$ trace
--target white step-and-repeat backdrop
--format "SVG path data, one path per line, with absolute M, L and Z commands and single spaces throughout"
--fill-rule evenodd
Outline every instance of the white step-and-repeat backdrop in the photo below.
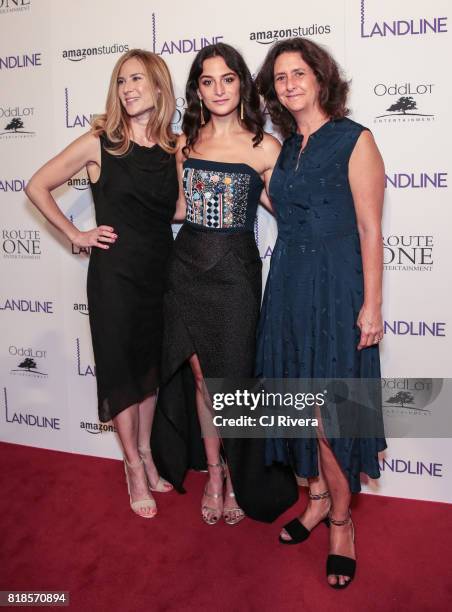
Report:
M 371 128 L 385 160 L 387 177 L 384 223 L 385 263 L 385 337 L 382 347 L 384 377 L 418 377 L 424 379 L 451 375 L 450 314 L 452 310 L 450 232 L 452 213 L 449 200 L 452 87 L 449 68 L 451 48 L 452 10 L 450 0 L 315 0 L 281 0 L 276 4 L 237 0 L 217 4 L 153 0 L 0 0 L 0 318 L 0 440 L 117 459 L 120 453 L 113 426 L 97 421 L 95 374 L 89 331 L 85 286 L 89 253 L 65 242 L 35 211 L 23 192 L 28 179 L 39 166 L 88 129 L 91 116 L 103 111 L 111 69 L 121 53 L 136 46 L 151 50 L 165 58 L 174 76 L 178 108 L 173 125 L 177 132 L 185 105 L 184 88 L 189 66 L 199 48 L 214 42 L 227 42 L 239 48 L 255 73 L 273 40 L 304 35 L 330 48 L 351 81 L 351 117 Z M 385 495 L 452 502 L 452 447 L 449 439 L 390 439 L 380 481 L 368 483 L 364 490 Z M 93 209 L 86 173 L 82 172 L 54 193 L 65 214 L 82 230 L 93 227 Z M 256 234 L 266 274 L 276 233 L 273 220 L 260 210 Z

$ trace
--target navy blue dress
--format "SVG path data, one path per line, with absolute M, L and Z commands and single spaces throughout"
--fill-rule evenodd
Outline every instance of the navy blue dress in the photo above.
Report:
M 285 141 L 271 180 L 270 191 L 278 226 L 278 236 L 272 256 L 258 331 L 257 362 L 256 375 L 273 378 L 380 378 L 379 345 L 357 351 L 360 333 L 356 323 L 364 295 L 362 262 L 355 210 L 348 175 L 348 163 L 357 139 L 365 128 L 350 119 L 331 120 L 310 136 L 307 146 L 299 156 L 302 136 L 294 134 Z M 377 453 L 387 447 L 383 438 L 332 438 L 328 441 L 349 482 L 352 493 L 360 491 L 360 471 L 375 479 L 380 476 Z M 266 462 L 280 461 L 292 464 L 297 474 L 303 477 L 318 476 L 317 440 L 308 438 L 298 439 L 267 439 Z

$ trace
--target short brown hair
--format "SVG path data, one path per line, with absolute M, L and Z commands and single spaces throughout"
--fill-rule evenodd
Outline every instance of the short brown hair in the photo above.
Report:
M 349 112 L 346 106 L 346 101 L 349 88 L 348 82 L 342 77 L 340 69 L 333 57 L 323 48 L 319 45 L 306 38 L 297 37 L 277 42 L 269 51 L 256 79 L 259 92 L 263 97 L 273 123 L 279 130 L 285 139 L 296 130 L 296 123 L 290 112 L 279 103 L 274 86 L 274 66 L 277 57 L 286 52 L 298 52 L 313 71 L 320 87 L 319 104 L 322 110 L 332 119 L 344 118 Z

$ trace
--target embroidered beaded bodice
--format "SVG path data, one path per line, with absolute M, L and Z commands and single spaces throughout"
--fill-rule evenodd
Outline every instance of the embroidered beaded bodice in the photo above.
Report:
M 263 183 L 257 172 L 247 164 L 241 163 L 231 163 L 211 161 L 193 158 L 188 158 L 184 163 L 183 186 L 187 204 L 187 222 L 207 229 L 237 232 L 252 231 Z

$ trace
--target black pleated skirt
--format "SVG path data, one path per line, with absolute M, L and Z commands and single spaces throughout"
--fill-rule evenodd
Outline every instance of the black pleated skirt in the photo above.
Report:
M 162 385 L 153 427 L 152 442 L 153 456 L 162 475 L 173 483 L 179 491 L 183 491 L 183 480 L 188 469 L 206 469 L 206 462 L 196 410 L 194 381 L 187 361 L 191 355 L 197 354 L 205 378 L 249 378 L 253 375 L 255 363 L 256 331 L 261 299 L 261 259 L 252 232 L 238 233 L 207 230 L 185 223 L 178 234 L 169 266 L 168 285 L 164 300 L 164 334 L 162 368 Z M 271 522 L 297 500 L 298 492 L 293 476 L 288 468 L 279 465 L 265 466 L 264 439 L 223 439 L 223 447 L 229 467 L 238 503 L 251 518 Z

